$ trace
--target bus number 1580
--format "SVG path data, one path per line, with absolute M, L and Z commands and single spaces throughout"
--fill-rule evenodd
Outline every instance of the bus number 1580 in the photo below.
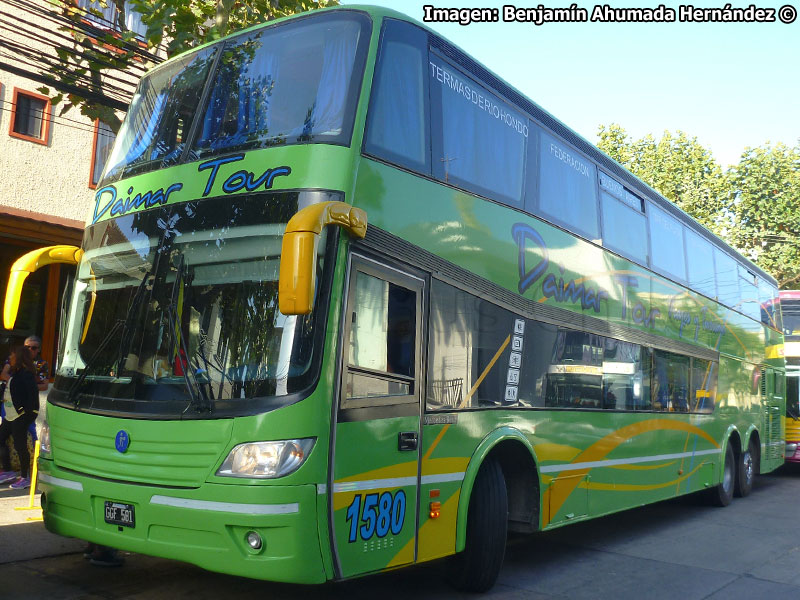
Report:
M 406 493 L 402 490 L 398 490 L 394 495 L 389 492 L 356 495 L 347 510 L 346 521 L 350 523 L 350 528 L 348 541 L 351 543 L 357 541 L 358 536 L 365 541 L 371 539 L 375 534 L 380 538 L 386 537 L 390 530 L 393 535 L 397 535 L 401 532 L 404 522 L 406 507 Z

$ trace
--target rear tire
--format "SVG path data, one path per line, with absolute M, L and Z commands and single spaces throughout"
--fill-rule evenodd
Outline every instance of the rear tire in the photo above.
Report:
M 748 446 L 747 451 L 742 453 L 737 465 L 737 469 L 736 486 L 734 492 L 737 497 L 745 497 L 749 495 L 752 490 L 754 480 L 756 473 L 756 449 L 751 436 Z
M 501 468 L 495 460 L 489 458 L 480 466 L 471 495 L 467 521 L 465 550 L 451 558 L 449 566 L 449 580 L 456 589 L 468 592 L 484 592 L 490 589 L 497 580 L 503 561 L 506 543 L 508 519 L 508 504 L 506 484 Z
M 734 491 L 736 476 L 736 463 L 733 449 L 729 439 L 726 449 L 721 482 L 710 491 L 710 500 L 712 504 L 720 507 L 724 507 L 730 504 L 732 500 Z

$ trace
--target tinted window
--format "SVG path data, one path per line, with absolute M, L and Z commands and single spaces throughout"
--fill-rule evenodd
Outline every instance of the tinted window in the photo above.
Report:
M 691 404 L 690 408 L 692 412 L 709 413 L 713 412 L 715 403 L 717 375 L 716 370 L 716 363 L 700 359 L 692 358 L 692 372 L 691 376 L 692 390 Z
M 542 133 L 540 149 L 540 190 L 539 207 L 541 212 L 558 222 L 566 224 L 591 239 L 599 239 L 599 230 L 597 208 L 596 169 L 594 165 L 577 152 L 546 133 Z
M 427 406 L 429 410 L 517 405 L 520 397 L 520 376 L 525 370 L 522 365 L 529 346 L 525 341 L 536 339 L 527 335 L 525 321 L 512 313 L 486 301 L 434 279 L 431 290 L 431 308 L 429 340 Z
M 649 204 L 649 225 L 651 244 L 651 252 L 652 266 L 682 281 L 686 281 L 686 272 L 683 237 L 683 228 L 678 220 L 653 204 Z
M 740 300 L 738 265 L 734 259 L 724 252 L 715 247 L 714 250 L 714 257 L 716 273 L 718 296 L 718 300 L 722 303 L 730 307 L 738 307 Z
M 743 313 L 757 321 L 760 321 L 760 313 L 759 292 L 756 284 L 757 280 L 755 275 L 747 269 L 741 265 L 738 265 L 741 302 L 740 309 Z
M 687 228 L 685 234 L 688 270 L 688 280 L 690 287 L 711 298 L 715 298 L 717 294 L 713 256 L 713 248 L 710 242 Z
M 779 295 L 777 288 L 773 287 L 769 282 L 759 277 L 758 283 L 759 291 L 759 298 L 761 305 L 761 319 L 762 323 L 776 329 L 781 329 L 780 322 L 780 312 L 778 302 Z
M 527 118 L 495 94 L 469 77 L 452 65 L 437 57 L 431 56 L 428 68 L 428 76 L 431 88 L 431 106 L 433 122 L 433 158 L 434 176 L 443 181 L 515 205 L 521 205 L 526 144 L 530 132 Z
M 427 94 L 427 36 L 422 30 L 399 21 L 387 20 L 384 26 L 373 85 L 365 148 L 368 153 L 424 173 L 430 173 L 428 119 L 425 110 Z
M 687 412 L 712 412 L 715 404 L 718 363 L 654 349 L 592 333 L 563 328 L 523 318 L 484 300 L 434 279 L 432 283 L 432 298 L 429 336 L 427 410 L 449 410 L 470 408 L 535 407 L 541 408 Z
M 615 250 L 642 263 L 647 265 L 647 239 L 646 224 L 644 215 L 604 191 L 601 191 L 601 200 L 603 224 L 603 245 Z
M 551 350 L 551 363 L 548 369 L 545 404 L 549 407 L 570 408 L 602 408 L 603 394 L 603 358 L 604 346 L 602 337 L 584 332 L 560 329 Z
M 653 409 L 672 412 L 689 412 L 689 372 L 690 358 L 685 356 L 662 351 L 656 349 L 653 353 L 653 362 L 651 384 L 653 403 Z
M 645 349 L 636 344 L 621 341 L 611 338 L 604 338 L 603 382 L 602 386 L 603 400 L 603 408 L 608 409 L 631 410 L 651 410 L 649 377 L 650 363 L 650 358 Z

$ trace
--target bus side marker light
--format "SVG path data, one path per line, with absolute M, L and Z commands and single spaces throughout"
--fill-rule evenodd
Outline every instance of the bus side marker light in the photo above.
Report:
M 430 489 L 429 496 L 431 498 L 436 498 L 440 496 L 440 490 L 438 489 L 432 489 L 431 491 Z
M 431 502 L 429 506 L 429 517 L 432 519 L 439 518 L 441 511 L 441 502 Z

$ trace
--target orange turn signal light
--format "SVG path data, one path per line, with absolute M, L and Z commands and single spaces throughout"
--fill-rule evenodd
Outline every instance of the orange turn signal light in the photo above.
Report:
M 441 502 L 431 502 L 429 506 L 429 514 L 430 518 L 434 519 L 435 518 L 439 518 L 441 510 Z

